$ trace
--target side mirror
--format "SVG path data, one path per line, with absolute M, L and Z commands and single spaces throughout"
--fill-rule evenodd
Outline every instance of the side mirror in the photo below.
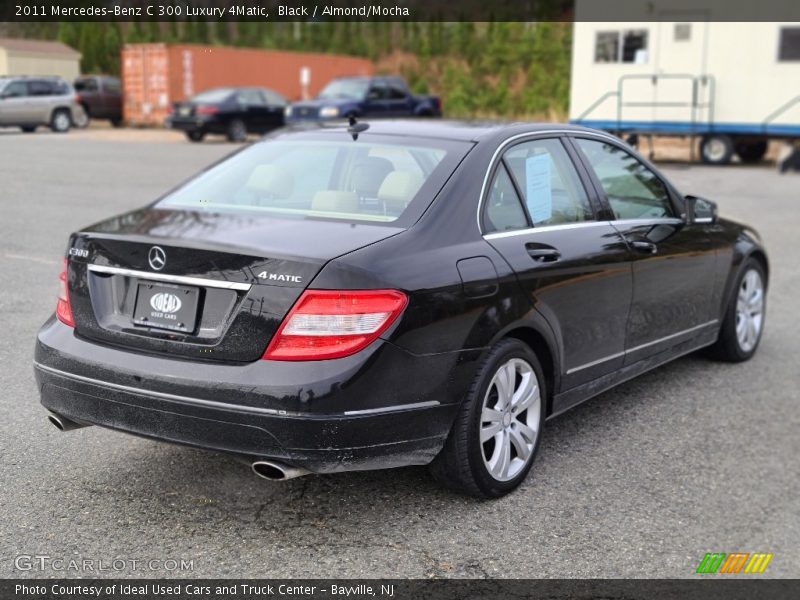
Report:
M 367 100 L 372 101 L 379 100 L 380 98 L 380 93 L 376 90 L 370 90 L 367 95 Z
M 716 222 L 718 217 L 718 208 L 716 203 L 710 200 L 690 195 L 684 197 L 685 206 L 686 210 L 685 217 L 686 222 L 690 224 L 695 223 L 704 223 L 708 224 Z

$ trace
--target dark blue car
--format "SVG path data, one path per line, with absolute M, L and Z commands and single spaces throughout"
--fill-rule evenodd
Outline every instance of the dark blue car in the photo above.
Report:
M 347 77 L 334 79 L 321 91 L 317 98 L 291 104 L 286 110 L 286 121 L 313 120 L 321 120 L 352 117 L 426 117 L 441 116 L 441 102 L 438 97 L 425 95 L 415 95 L 410 92 L 406 83 L 402 78 L 390 76 L 378 77 Z

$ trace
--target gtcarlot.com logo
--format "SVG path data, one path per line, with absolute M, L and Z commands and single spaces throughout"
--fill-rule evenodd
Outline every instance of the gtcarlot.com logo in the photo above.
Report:
M 193 560 L 166 558 L 168 559 L 137 559 L 116 557 L 112 558 L 64 558 L 41 554 L 28 555 L 24 554 L 15 557 L 14 564 L 16 570 L 23 571 L 45 571 L 90 573 L 107 572 L 142 571 L 168 572 L 183 571 L 193 571 L 194 567 Z
M 773 556 L 773 553 L 706 553 L 697 568 L 695 573 L 710 574 L 718 573 L 721 574 L 762 574 L 766 569 Z

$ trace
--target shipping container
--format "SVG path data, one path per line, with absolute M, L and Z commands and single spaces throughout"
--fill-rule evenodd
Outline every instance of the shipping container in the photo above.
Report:
M 124 118 L 128 123 L 136 125 L 162 125 L 169 112 L 171 105 L 209 88 L 225 86 L 259 86 L 271 88 L 287 97 L 291 101 L 312 97 L 329 81 L 335 77 L 351 75 L 370 75 L 374 73 L 374 64 L 367 59 L 341 55 L 223 47 L 199 45 L 151 43 L 147 44 L 125 44 L 122 50 L 122 76 L 124 95 Z

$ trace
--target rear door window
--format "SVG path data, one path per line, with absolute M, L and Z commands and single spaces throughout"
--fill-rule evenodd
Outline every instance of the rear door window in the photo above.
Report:
M 590 220 L 594 218 L 588 198 L 571 160 L 559 139 L 537 139 L 514 146 L 504 154 L 503 160 L 518 189 L 533 226 L 556 225 Z
M 50 81 L 36 80 L 31 80 L 28 84 L 30 96 L 49 96 L 55 94 L 55 86 Z
M 486 202 L 484 213 L 484 232 L 488 233 L 530 228 L 530 223 L 523 208 L 514 184 L 505 164 L 501 162 L 495 174 Z

